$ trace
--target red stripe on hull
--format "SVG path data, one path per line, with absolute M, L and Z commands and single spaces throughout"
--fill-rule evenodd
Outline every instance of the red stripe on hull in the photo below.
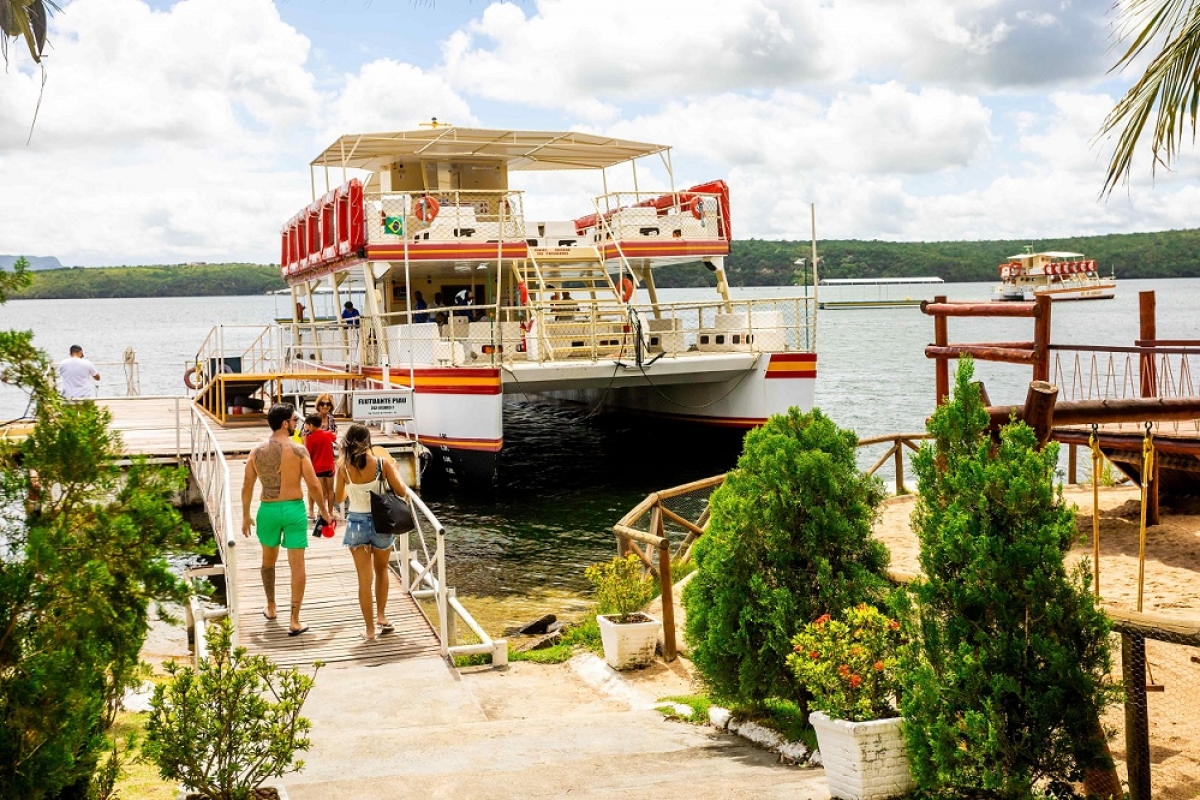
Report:
M 416 439 L 428 447 L 448 447 L 448 448 L 481 452 L 499 452 L 503 446 L 503 440 L 485 440 L 446 438 L 432 436 L 424 436 L 418 435 Z
M 764 375 L 764 379 L 791 379 L 802 378 L 815 379 L 817 375 L 816 369 L 811 370 L 783 371 L 768 372 Z

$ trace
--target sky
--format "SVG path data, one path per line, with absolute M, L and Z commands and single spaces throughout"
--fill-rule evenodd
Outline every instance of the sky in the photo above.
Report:
M 670 145 L 677 187 L 721 178 L 729 183 L 736 238 L 808 239 L 814 203 L 818 238 L 904 241 L 1022 239 L 1035 243 L 1060 237 L 1195 228 L 1200 198 L 1200 158 L 1188 138 L 1177 163 L 1152 175 L 1148 149 L 1139 151 L 1130 182 L 1100 197 L 1112 142 L 1096 139 L 1106 115 L 1136 77 L 1136 69 L 1112 73 L 1119 51 L 1108 0 L 723 0 L 548 0 L 519 2 L 367 0 L 73 0 L 52 17 L 44 72 L 31 62 L 22 43 L 12 43 L 0 83 L 0 253 L 56 256 L 67 266 L 276 260 L 279 227 L 312 198 L 308 163 L 342 133 L 413 129 L 433 117 L 456 125 L 506 129 L 577 130 Z M 527 193 L 526 216 L 566 220 L 588 213 L 603 188 L 598 175 L 574 172 L 513 178 Z M 638 175 L 642 190 L 668 186 L 663 170 L 648 169 Z

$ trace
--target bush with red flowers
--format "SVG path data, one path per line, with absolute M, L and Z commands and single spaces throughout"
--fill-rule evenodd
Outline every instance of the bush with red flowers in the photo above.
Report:
M 836 617 L 826 614 L 805 626 L 793 639 L 794 652 L 788 656 L 788 662 L 798 681 L 812 693 L 811 708 L 836 719 L 851 721 L 867 721 L 897 716 L 897 652 L 901 642 L 900 625 L 869 604 L 861 604 Z

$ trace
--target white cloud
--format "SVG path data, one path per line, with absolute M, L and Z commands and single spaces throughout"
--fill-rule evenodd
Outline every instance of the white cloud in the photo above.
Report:
M 763 90 L 821 77 L 831 68 L 826 50 L 817 34 L 815 1 L 793 2 L 693 0 L 687 3 L 613 0 L 598 8 L 568 0 L 540 0 L 531 16 L 512 2 L 489 5 L 479 19 L 449 38 L 444 50 L 445 67 L 455 85 L 478 96 L 543 107 L 565 107 L 593 121 L 614 117 L 618 101 L 665 98 L 735 89 Z
M 330 141 L 347 132 L 372 132 L 415 129 L 419 124 L 436 117 L 443 121 L 462 126 L 478 124 L 467 102 L 453 90 L 441 76 L 426 72 L 415 66 L 386 59 L 367 63 L 355 74 L 346 76 L 343 90 L 321 118 L 326 140 Z

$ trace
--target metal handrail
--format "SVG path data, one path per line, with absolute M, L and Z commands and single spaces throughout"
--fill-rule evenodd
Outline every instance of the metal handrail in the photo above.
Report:
M 232 508 L 232 488 L 228 463 L 212 429 L 207 420 L 197 407 L 192 405 L 190 409 L 190 458 L 191 472 L 201 493 L 207 514 L 211 522 L 221 564 L 203 573 L 224 575 L 226 586 L 226 606 L 206 613 L 193 621 L 196 626 L 197 657 L 203 650 L 203 621 L 214 617 L 227 616 L 233 627 L 233 645 L 237 644 L 238 587 L 236 577 L 236 549 L 238 532 L 235 526 Z M 182 423 L 177 418 L 177 426 Z
M 462 334 L 454 324 L 443 325 L 436 338 L 412 341 L 407 358 L 388 358 L 395 369 L 408 363 L 433 365 L 444 362 L 454 366 L 493 366 L 505 364 L 588 359 L 608 360 L 615 347 L 601 343 L 619 338 L 630 351 L 635 333 L 629 324 L 628 309 L 633 307 L 643 320 L 678 319 L 673 330 L 642 331 L 643 338 L 659 333 L 662 338 L 661 356 L 669 359 L 698 353 L 702 334 L 748 334 L 740 344 L 711 348 L 715 351 L 759 353 L 811 351 L 815 337 L 815 298 L 807 297 L 740 299 L 627 305 L 580 297 L 565 302 L 533 301 L 527 305 L 470 305 L 471 314 L 486 314 L 484 321 L 491 322 L 486 340 Z M 312 343 L 285 339 L 282 348 L 289 354 L 312 351 L 345 354 L 344 362 L 358 360 L 350 357 L 361 342 L 347 347 L 323 342 L 322 332 L 345 330 L 344 323 L 330 321 L 294 326 Z M 465 307 L 458 306 L 379 314 L 381 326 L 406 325 L 419 314 L 427 321 L 444 312 L 449 320 L 460 319 Z M 526 318 L 533 320 L 533 335 L 538 343 L 537 352 L 530 357 L 528 333 L 514 328 L 506 333 L 503 324 L 517 325 Z M 718 314 L 743 317 L 744 327 L 728 331 L 712 328 Z M 570 354 L 556 353 L 550 345 L 572 345 Z M 434 351 L 436 341 L 448 344 L 438 356 Z M 528 349 L 522 351 L 512 345 L 524 340 Z M 363 332 L 372 328 L 370 318 L 364 318 Z M 465 345 L 465 352 L 459 355 L 459 345 Z M 554 330 L 569 325 L 571 330 Z M 581 339 L 586 346 L 575 346 Z M 478 354 L 470 349 L 478 345 Z
M 482 628 L 456 597 L 455 590 L 446 584 L 445 528 L 428 507 L 415 492 L 410 491 L 407 496 L 414 511 L 415 530 L 398 535 L 396 551 L 398 557 L 402 591 L 417 599 L 433 599 L 437 610 L 439 643 L 442 655 L 448 658 L 462 655 L 485 654 L 490 655 L 493 666 L 505 666 L 508 660 L 507 641 L 503 639 L 493 640 Z M 481 642 L 475 644 L 457 644 L 457 620 L 462 620 Z M 435 539 L 432 554 L 426 536 L 426 528 Z M 418 547 L 414 550 L 411 537 L 416 534 Z

